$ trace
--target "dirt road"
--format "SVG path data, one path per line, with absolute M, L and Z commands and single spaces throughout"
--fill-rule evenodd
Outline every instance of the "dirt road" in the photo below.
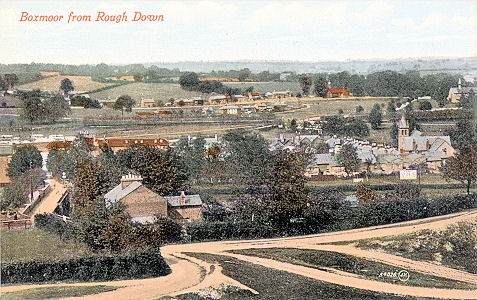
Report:
M 330 272 L 263 258 L 254 257 L 226 252 L 232 250 L 255 248 L 284 247 L 307 249 L 317 249 L 340 252 L 357 256 L 423 273 L 450 279 L 455 279 L 471 283 L 477 283 L 477 275 L 444 267 L 408 259 L 388 254 L 358 249 L 348 246 L 327 245 L 328 243 L 380 237 L 407 233 L 425 229 L 442 229 L 453 223 L 477 218 L 477 209 L 445 216 L 381 226 L 377 226 L 359 229 L 297 237 L 255 240 L 227 241 L 164 246 L 161 250 L 162 254 L 172 268 L 172 274 L 164 277 L 138 280 L 117 281 L 97 283 L 89 283 L 89 285 L 103 284 L 123 287 L 114 291 L 82 297 L 76 299 L 148 299 L 155 298 L 165 295 L 176 295 L 205 288 L 209 286 L 217 286 L 221 283 L 229 283 L 246 289 L 247 287 L 222 274 L 220 266 L 201 261 L 183 254 L 185 252 L 194 252 L 215 254 L 228 256 L 270 268 L 276 269 L 323 281 L 346 286 L 380 292 L 407 296 L 424 297 L 434 297 L 446 299 L 477 299 L 477 290 L 438 289 L 414 286 L 406 286 L 370 280 L 342 272 Z M 2 288 L 3 292 L 21 290 L 39 286 L 63 286 L 71 284 L 49 284 L 47 285 L 34 285 L 10 286 Z

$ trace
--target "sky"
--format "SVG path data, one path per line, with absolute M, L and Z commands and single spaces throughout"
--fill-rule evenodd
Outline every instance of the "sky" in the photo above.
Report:
M 421 57 L 477 57 L 477 0 L 445 0 L 423 1 L 419 0 L 355 1 L 338 0 L 274 1 L 61 1 L 37 1 L 0 0 L 0 63 L 40 63 L 95 64 L 99 63 L 118 64 L 157 62 L 265 60 L 270 61 L 305 61 L 412 58 Z M 62 22 L 19 22 L 22 12 L 26 12 L 30 15 L 64 15 Z M 110 15 L 126 13 L 129 22 L 114 23 L 108 22 L 94 22 L 98 10 Z M 135 11 L 145 14 L 164 15 L 164 22 L 131 22 Z M 93 22 L 73 23 L 65 22 L 70 12 L 80 15 L 91 15 Z

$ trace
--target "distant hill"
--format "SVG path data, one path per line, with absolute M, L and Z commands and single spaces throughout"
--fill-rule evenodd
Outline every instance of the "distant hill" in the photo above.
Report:
M 338 72 L 345 71 L 356 73 L 370 73 L 378 71 L 389 70 L 400 72 L 411 71 L 423 71 L 428 73 L 447 72 L 473 73 L 477 72 L 477 58 L 450 58 L 446 59 L 413 59 L 391 60 L 363 60 L 341 61 L 308 62 L 288 61 L 281 62 L 269 61 L 231 61 L 209 62 L 205 61 L 177 62 L 172 63 L 164 62 L 143 63 L 147 67 L 153 65 L 164 68 L 172 69 L 177 68 L 182 71 L 188 71 L 201 72 L 237 70 L 245 68 L 249 68 L 253 72 L 269 71 L 272 72 L 280 72 L 293 71 L 299 73 Z

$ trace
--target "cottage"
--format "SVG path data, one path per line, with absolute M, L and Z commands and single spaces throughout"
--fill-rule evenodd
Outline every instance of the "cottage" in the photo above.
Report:
M 110 109 L 114 108 L 114 106 L 116 102 L 116 100 L 108 99 L 99 99 L 98 101 L 100 104 L 102 108 L 112 108 Z
M 120 202 L 126 206 L 126 211 L 131 217 L 133 222 L 144 224 L 156 221 L 158 217 L 168 217 L 181 223 L 190 222 L 198 222 L 202 220 L 202 201 L 199 195 L 186 195 L 183 191 L 180 196 L 175 196 L 163 197 L 154 192 L 143 185 L 141 177 L 129 174 L 121 178 L 121 183 L 115 187 L 105 195 L 106 204 L 110 206 Z
M 155 107 L 157 106 L 156 101 L 157 100 L 151 99 L 142 99 L 140 104 L 141 108 L 146 108 Z
M 191 222 L 198 222 L 202 221 L 202 201 L 199 195 L 187 195 L 183 192 L 181 192 L 180 196 L 169 196 L 163 197 L 166 199 L 168 206 L 168 216 L 173 219 L 177 221 L 182 223 Z
M 152 191 L 143 185 L 141 177 L 129 174 L 121 178 L 121 183 L 115 187 L 104 196 L 107 205 L 109 206 L 118 203 L 119 201 L 126 206 L 126 211 L 131 217 L 133 222 L 142 223 L 153 223 L 159 216 L 167 217 L 167 201 L 161 196 Z

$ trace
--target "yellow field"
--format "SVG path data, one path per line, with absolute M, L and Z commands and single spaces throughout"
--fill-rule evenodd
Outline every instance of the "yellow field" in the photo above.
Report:
M 48 91 L 55 92 L 59 91 L 60 83 L 62 79 L 68 78 L 72 81 L 75 89 L 75 91 L 89 91 L 111 85 L 110 83 L 102 83 L 94 81 L 88 76 L 68 76 L 62 75 L 60 76 L 56 76 L 44 78 L 38 81 L 33 82 L 18 86 L 18 89 L 31 90 L 35 89 L 39 89 L 43 91 Z

